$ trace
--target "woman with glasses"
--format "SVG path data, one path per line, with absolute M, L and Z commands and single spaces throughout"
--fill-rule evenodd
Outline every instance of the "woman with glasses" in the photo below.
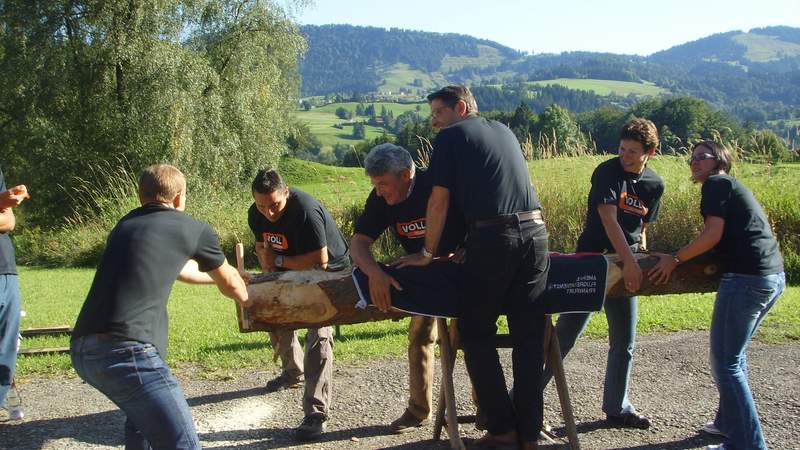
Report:
M 702 431 L 724 437 L 724 444 L 707 447 L 717 449 L 767 449 L 753 398 L 748 383 L 748 374 L 745 350 L 750 339 L 785 287 L 785 277 L 782 257 L 763 209 L 750 190 L 728 174 L 733 163 L 729 150 L 722 145 L 712 141 L 702 141 L 694 145 L 689 163 L 692 179 L 702 184 L 700 211 L 704 218 L 704 229 L 695 239 L 671 255 L 659 255 L 660 261 L 650 272 L 650 279 L 659 284 L 665 283 L 676 266 L 713 248 L 722 263 L 723 273 L 718 290 L 712 317 L 710 336 L 710 355 L 712 372 L 719 395 L 719 403 L 714 421 L 706 424 Z

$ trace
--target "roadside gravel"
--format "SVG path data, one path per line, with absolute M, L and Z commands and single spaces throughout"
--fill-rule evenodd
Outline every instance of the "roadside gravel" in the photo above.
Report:
M 278 372 L 276 366 L 260 371 L 238 370 L 224 380 L 201 377 L 197 367 L 186 367 L 176 371 L 188 398 L 205 448 L 250 450 L 283 448 L 294 449 L 447 449 L 447 441 L 433 442 L 431 426 L 403 435 L 386 435 L 386 424 L 401 414 L 406 402 L 407 362 L 402 359 L 376 359 L 357 364 L 338 365 L 335 370 L 334 406 L 326 435 L 320 442 L 302 445 L 292 441 L 292 428 L 301 422 L 300 389 L 266 394 L 262 386 Z M 578 424 L 579 437 L 583 449 L 696 449 L 720 441 L 696 431 L 704 422 L 712 418 L 717 399 L 707 362 L 707 333 L 682 332 L 670 334 L 652 334 L 639 337 L 631 389 L 631 401 L 655 423 L 649 431 L 606 429 L 600 408 L 606 353 L 605 341 L 583 339 L 566 361 L 568 381 Z M 25 421 L 0 425 L 0 448 L 26 450 L 79 450 L 121 448 L 123 416 L 107 399 L 75 377 L 25 380 L 20 388 L 24 401 Z M 774 345 L 754 342 L 749 350 L 750 379 L 770 448 L 800 449 L 800 341 Z M 455 375 L 460 415 L 473 413 L 463 361 L 458 361 Z M 563 436 L 555 390 L 547 388 L 545 421 Z M 462 437 L 481 436 L 469 423 L 461 427 Z M 501 359 L 510 373 L 510 352 L 502 351 Z M 549 444 L 542 448 L 568 448 L 562 444 Z

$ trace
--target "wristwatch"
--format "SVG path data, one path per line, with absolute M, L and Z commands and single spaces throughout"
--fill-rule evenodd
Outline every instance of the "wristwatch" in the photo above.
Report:
M 430 252 L 426 249 L 428 248 L 423 247 L 422 250 L 422 254 L 425 258 L 432 259 L 434 255 Z
M 284 256 L 282 255 L 277 255 L 275 258 L 274 263 L 276 267 L 283 268 L 284 262 Z
M 676 251 L 676 253 L 672 255 L 672 257 L 673 261 L 677 264 L 681 264 L 683 262 L 679 257 L 677 253 Z

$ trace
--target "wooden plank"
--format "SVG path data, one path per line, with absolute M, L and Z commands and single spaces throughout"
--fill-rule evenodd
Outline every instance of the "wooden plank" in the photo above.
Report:
M 31 355 L 53 353 L 69 353 L 70 350 L 69 347 L 52 347 L 50 348 L 38 348 L 24 349 L 20 349 L 18 353 L 20 355 Z
M 26 337 L 46 335 L 60 335 L 69 334 L 72 332 L 72 328 L 66 325 L 61 326 L 30 328 L 19 331 L 22 337 Z

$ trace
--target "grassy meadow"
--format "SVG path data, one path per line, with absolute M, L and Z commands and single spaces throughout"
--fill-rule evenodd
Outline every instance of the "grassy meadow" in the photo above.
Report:
M 14 235 L 18 258 L 21 264 L 20 277 L 24 308 L 28 314 L 23 320 L 23 327 L 73 324 L 94 274 L 91 268 L 66 268 L 77 265 L 92 266 L 103 246 L 108 232 L 120 216 L 136 205 L 131 184 L 120 177 L 121 184 L 115 191 L 83 193 L 98 207 L 97 215 L 75 218 L 53 232 L 26 228 L 23 219 Z M 209 376 L 226 377 L 230 368 L 271 366 L 271 356 L 264 333 L 239 334 L 236 322 L 234 305 L 209 286 L 192 286 L 176 283 L 170 300 L 171 334 L 170 363 L 176 366 L 189 363 L 199 363 Z M 571 252 L 583 224 L 590 176 L 594 167 L 609 155 L 539 160 L 530 163 L 530 173 L 544 207 L 551 236 L 551 249 Z M 794 283 L 800 282 L 800 190 L 795 186 L 800 175 L 800 164 L 761 165 L 739 164 L 733 173 L 753 190 L 772 221 L 781 242 L 789 276 Z M 334 167 L 298 160 L 282 160 L 281 170 L 290 185 L 299 187 L 317 197 L 333 212 L 346 236 L 352 234 L 352 223 L 371 187 L 362 169 Z M 699 187 L 688 180 L 688 170 L 682 158 L 663 156 L 652 161 L 651 167 L 664 177 L 667 189 L 658 221 L 649 230 L 650 248 L 658 250 L 675 250 L 700 230 Z M 190 183 L 188 212 L 212 224 L 218 231 L 225 250 L 231 261 L 234 244 L 240 241 L 252 249 L 253 238 L 247 227 L 246 212 L 252 200 L 246 188 L 239 192 L 220 192 Z M 713 296 L 705 294 L 641 298 L 639 332 L 670 332 L 680 330 L 704 330 L 708 328 Z M 407 321 L 387 322 L 342 326 L 342 336 L 337 340 L 336 353 L 339 360 L 352 362 L 384 355 L 401 355 L 405 352 Z M 800 287 L 790 287 L 762 327 L 758 338 L 778 341 L 800 339 Z M 67 355 L 46 355 L 20 358 L 20 375 L 70 373 Z M 23 347 L 41 347 L 67 344 L 67 337 L 26 339 Z M 606 332 L 605 318 L 601 313 L 590 324 L 587 334 L 601 338 Z M 389 243 L 383 243 L 380 254 L 385 258 L 397 250 Z M 255 260 L 248 260 L 249 267 L 255 267 Z
M 347 122 L 335 116 L 336 109 L 342 107 L 355 113 L 357 102 L 343 102 L 341 103 L 334 103 L 306 111 L 295 111 L 296 117 L 308 125 L 312 134 L 318 138 L 324 147 L 330 148 L 337 144 L 354 145 L 365 140 L 371 140 L 383 134 L 384 128 L 365 125 L 366 137 L 362 140 L 352 138 L 353 126 L 344 126 L 340 129 L 333 126 Z M 405 112 L 415 110 L 419 105 L 421 109 L 421 114 L 425 115 L 429 114 L 429 107 L 426 102 L 416 103 L 373 102 L 375 103 L 364 103 L 365 107 L 370 104 L 375 105 L 376 113 L 380 114 L 382 107 L 392 111 L 396 117 Z M 354 116 L 354 120 L 365 121 L 369 118 L 362 116 Z
M 589 79 L 557 78 L 557 79 L 533 81 L 529 83 L 543 86 L 552 85 L 560 85 L 570 89 L 589 91 L 594 91 L 596 95 L 605 96 L 611 95 L 624 96 L 631 94 L 646 96 L 657 96 L 666 91 L 666 90 L 651 83 L 645 82 L 641 83 L 611 80 Z

